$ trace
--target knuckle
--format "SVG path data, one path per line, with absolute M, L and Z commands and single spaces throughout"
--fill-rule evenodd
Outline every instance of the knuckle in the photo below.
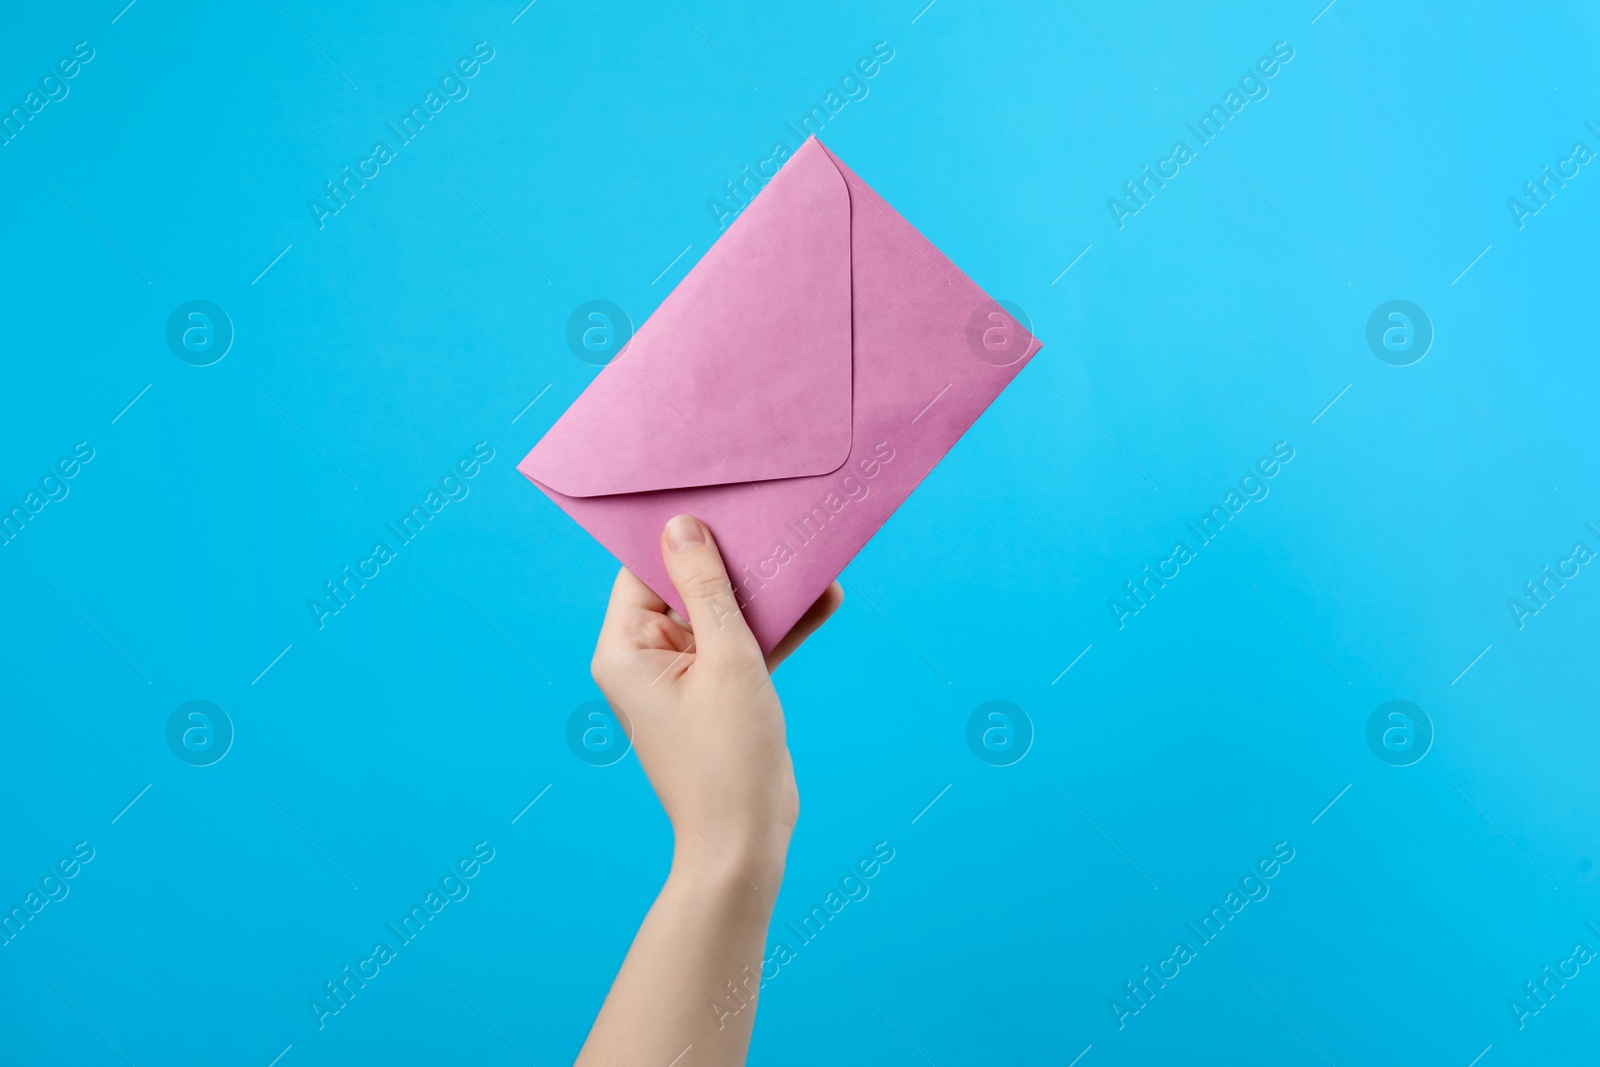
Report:
M 736 594 L 730 581 L 724 576 L 712 576 L 700 580 L 689 589 L 683 590 L 686 603 L 698 603 L 710 617 L 717 630 L 725 629 L 729 623 L 742 620 L 742 615 Z
M 641 623 L 640 641 L 643 647 L 671 647 L 674 641 L 676 626 L 663 616 L 652 615 Z
M 679 587 L 680 591 L 685 598 L 714 600 L 731 595 L 731 584 L 726 576 L 712 571 L 694 571 L 684 577 Z
M 604 690 L 611 679 L 613 670 L 613 659 L 603 648 L 597 648 L 591 659 L 590 668 L 591 679 Z

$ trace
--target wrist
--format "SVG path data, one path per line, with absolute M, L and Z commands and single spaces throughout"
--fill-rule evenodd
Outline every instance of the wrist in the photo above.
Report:
M 789 836 L 787 831 L 745 835 L 713 843 L 691 828 L 687 834 L 677 834 L 669 879 L 697 892 L 745 897 L 763 902 L 769 910 L 775 901 L 784 872 Z

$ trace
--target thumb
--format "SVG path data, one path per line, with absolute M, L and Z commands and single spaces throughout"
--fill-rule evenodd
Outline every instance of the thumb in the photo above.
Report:
M 698 648 L 713 656 L 726 653 L 759 655 L 759 648 L 740 611 L 722 559 L 708 528 L 693 516 L 679 514 L 668 521 L 662 535 L 663 559 L 670 578 L 684 602 Z

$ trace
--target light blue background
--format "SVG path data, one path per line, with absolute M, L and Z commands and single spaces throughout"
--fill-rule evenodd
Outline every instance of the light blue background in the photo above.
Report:
M 96 456 L 0 555 L 3 650 L 0 901 L 9 910 L 81 839 L 97 856 L 0 955 L 0 1063 L 568 1063 L 667 867 L 669 829 L 634 758 L 596 770 L 566 748 L 566 716 L 596 694 L 586 668 L 615 561 L 514 471 L 514 464 L 596 373 L 565 348 L 566 316 L 586 299 L 611 298 L 643 319 L 718 236 L 709 201 L 883 40 L 895 57 L 826 128 L 827 144 L 986 289 L 1025 307 L 1047 346 L 850 567 L 846 607 L 778 674 L 804 806 L 774 924 L 798 918 L 881 840 L 896 857 L 763 994 L 753 1063 L 1042 1063 L 1525 1064 L 1568 1062 L 1592 1048 L 1600 975 L 1588 966 L 1519 1031 L 1507 1002 L 1600 925 L 1595 763 L 1600 570 L 1589 566 L 1519 631 L 1505 602 L 1600 523 L 1593 312 L 1600 171 L 1590 164 L 1519 231 L 1505 202 L 1600 123 L 1595 11 L 1581 4 L 1179 4 L 832 2 L 766 8 L 704 0 L 370 5 L 115 1 L 12 10 L 0 42 L 0 102 L 9 110 L 80 39 L 96 56 L 0 155 L 5 254 L 0 500 L 8 510 L 79 440 Z M 480 840 L 497 850 L 461 900 L 319 1032 L 306 1003 Z M 497 453 L 458 501 L 319 632 L 305 603 L 484 439 Z M 1106 604 L 1281 440 L 1296 456 L 1215 543 L 1120 631 Z M 1120 231 L 1105 204 L 1282 39 L 1296 51 L 1269 88 Z M 1270 889 L 1120 1031 L 1108 1004 L 1281 840 L 1297 850 Z M 321 231 L 307 202 L 484 39 L 496 58 Z M 225 307 L 238 334 L 225 360 L 195 369 L 165 347 L 168 313 L 196 297 Z M 1394 297 L 1426 308 L 1437 338 L 1420 364 L 1392 368 L 1365 346 L 1368 313 Z M 965 747 L 967 715 L 991 698 L 1025 707 L 1037 736 L 1025 760 L 994 769 Z M 214 767 L 187 767 L 165 745 L 167 716 L 191 698 L 225 707 L 238 737 Z M 1396 769 L 1367 749 L 1366 718 L 1390 698 L 1425 707 L 1437 736 L 1422 762 Z

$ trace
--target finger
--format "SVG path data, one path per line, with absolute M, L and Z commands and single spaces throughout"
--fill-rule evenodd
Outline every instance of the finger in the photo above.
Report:
M 607 619 L 629 609 L 663 613 L 669 610 L 665 601 L 627 568 L 623 567 L 619 571 L 613 587 L 607 611 Z
M 824 592 L 766 658 L 766 662 L 769 673 L 775 671 L 778 665 L 796 650 L 834 614 L 842 603 L 844 594 L 841 586 L 835 580 Z
M 611 640 L 632 648 L 669 649 L 680 652 L 687 648 L 693 638 L 676 620 L 676 615 L 661 598 L 627 568 L 622 568 L 615 581 L 602 632 L 609 635 Z
M 668 521 L 661 537 L 663 557 L 668 574 L 684 602 L 701 654 L 709 656 L 759 654 L 759 648 L 739 609 L 722 559 L 708 528 L 693 516 L 679 515 Z

